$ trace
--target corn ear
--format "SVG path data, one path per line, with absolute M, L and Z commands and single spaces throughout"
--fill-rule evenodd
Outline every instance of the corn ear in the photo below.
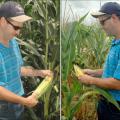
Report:
M 78 77 L 84 75 L 84 74 L 80 68 L 79 66 L 75 65 L 74 66 L 75 75 Z
M 58 94 L 59 91 L 57 86 L 55 85 L 54 84 L 54 89 Z
M 36 98 L 39 99 L 42 95 L 46 93 L 49 87 L 51 86 L 53 78 L 53 74 L 52 76 L 46 76 L 45 78 L 36 89 L 33 93 L 33 96 L 34 94 Z

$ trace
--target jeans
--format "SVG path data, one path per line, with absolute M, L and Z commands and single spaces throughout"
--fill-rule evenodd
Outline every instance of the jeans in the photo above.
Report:
M 98 120 L 120 120 L 120 112 L 113 104 L 108 102 L 107 100 L 103 99 L 104 100 L 99 100 L 97 111 L 98 116 Z
M 22 105 L 18 104 L 11 103 L 6 101 L 1 101 L 0 99 L 0 120 L 22 120 L 22 116 L 24 109 L 24 107 Z

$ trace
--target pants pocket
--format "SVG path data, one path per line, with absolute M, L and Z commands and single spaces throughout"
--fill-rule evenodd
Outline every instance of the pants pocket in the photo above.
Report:
M 114 105 L 111 103 L 109 103 L 108 106 L 111 113 L 120 114 L 120 110 Z
M 4 101 L 0 101 L 0 120 L 2 120 L 1 117 L 3 118 L 3 117 L 7 116 L 9 112 L 8 109 L 8 103 Z

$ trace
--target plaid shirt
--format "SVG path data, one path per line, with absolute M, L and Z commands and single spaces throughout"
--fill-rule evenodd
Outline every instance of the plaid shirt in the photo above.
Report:
M 105 78 L 114 78 L 118 80 L 120 80 L 120 40 L 114 40 L 112 41 L 112 45 L 111 47 L 105 63 L 102 77 Z M 120 101 L 120 90 L 109 90 L 109 93 L 118 101 Z
M 13 39 L 9 41 L 9 47 L 5 47 L 4 45 L 0 43 L 0 85 L 4 87 L 10 91 L 14 93 L 19 95 L 23 95 L 24 93 L 23 85 L 22 85 L 20 72 L 21 66 L 23 63 L 21 55 L 19 49 L 18 45 L 15 39 L 13 37 Z

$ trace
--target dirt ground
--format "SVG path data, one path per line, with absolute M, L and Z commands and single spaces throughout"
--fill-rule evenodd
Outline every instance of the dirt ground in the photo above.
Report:
M 87 98 L 89 99 L 85 100 L 79 110 L 80 111 L 76 111 L 78 112 L 75 114 L 75 120 L 97 120 L 97 115 L 96 111 L 97 105 L 97 100 L 94 98 Z

